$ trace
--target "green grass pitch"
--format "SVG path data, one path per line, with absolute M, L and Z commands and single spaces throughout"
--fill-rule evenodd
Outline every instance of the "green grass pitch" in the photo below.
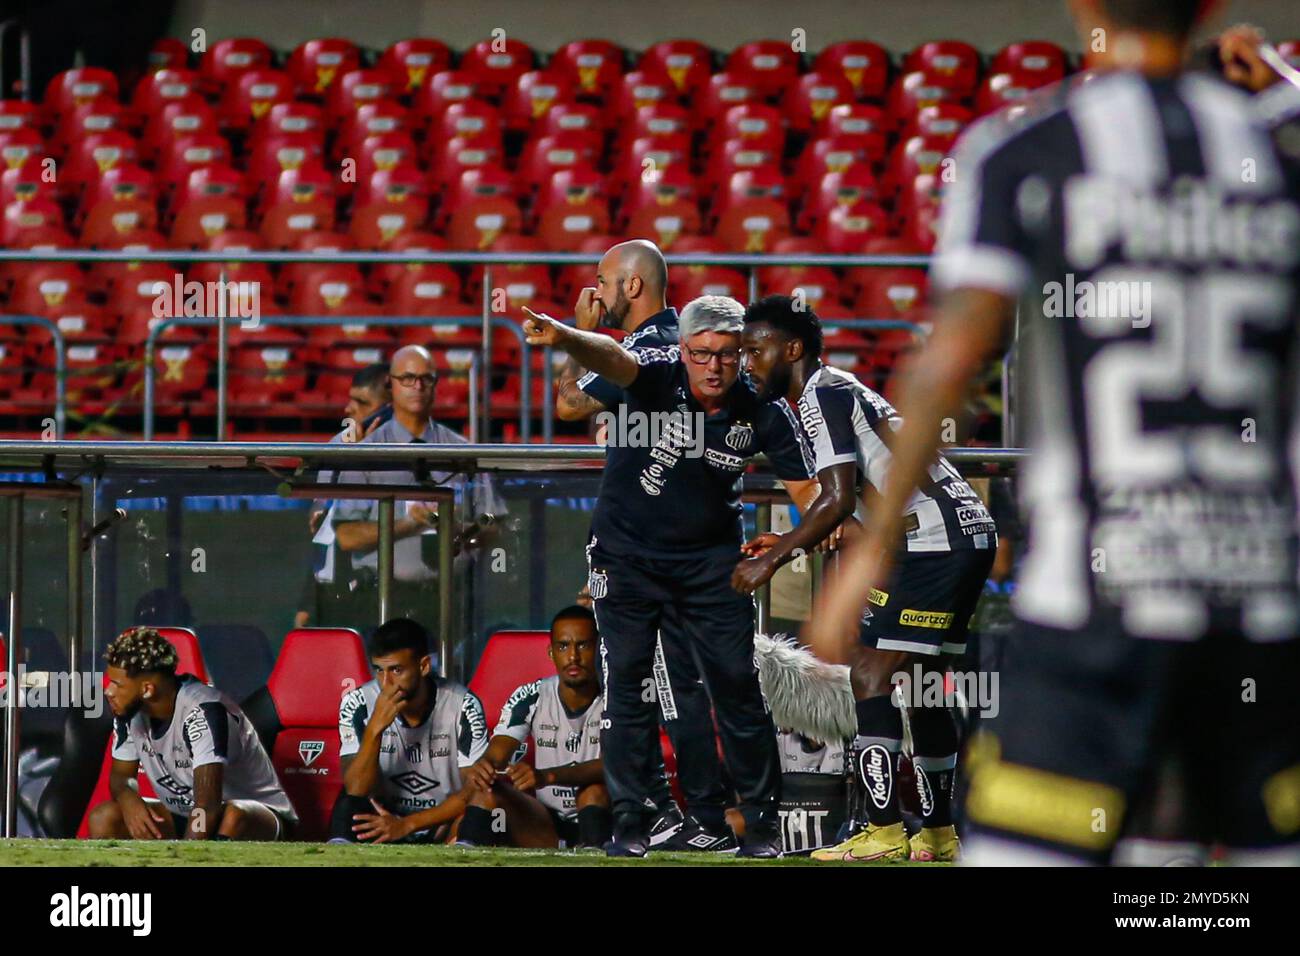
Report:
M 314 866 L 334 867 L 355 866 L 796 866 L 858 866 L 862 864 L 818 863 L 805 856 L 793 856 L 774 861 L 740 860 L 730 855 L 654 852 L 645 860 L 610 860 L 601 851 L 533 850 L 431 846 L 348 846 L 305 843 L 205 843 L 19 839 L 0 841 L 0 867 L 17 866 Z M 889 865 L 943 865 L 898 863 Z

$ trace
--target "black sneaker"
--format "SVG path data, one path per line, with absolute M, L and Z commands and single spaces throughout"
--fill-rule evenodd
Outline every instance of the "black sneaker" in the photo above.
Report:
M 758 859 L 771 859 L 780 858 L 783 853 L 783 844 L 779 829 L 775 827 L 757 827 L 746 832 L 744 839 L 737 853 L 738 857 Z
M 613 839 L 604 846 L 607 857 L 624 858 L 643 858 L 647 855 L 649 844 L 640 819 L 615 818 Z
M 685 817 L 674 801 L 670 801 L 651 818 L 648 829 L 648 845 L 656 848 L 674 837 L 682 828 L 685 822 Z
M 683 824 L 674 835 L 657 848 L 670 851 L 728 852 L 736 850 L 737 844 L 734 834 L 725 824 L 723 830 L 712 830 L 704 826 L 693 816 L 688 816 Z

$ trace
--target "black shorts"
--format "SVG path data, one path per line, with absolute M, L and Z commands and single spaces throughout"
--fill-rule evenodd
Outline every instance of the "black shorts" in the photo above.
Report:
M 1061 631 L 1019 623 L 1007 643 L 1000 681 L 1000 707 L 982 740 L 972 742 L 969 763 L 971 782 L 965 810 L 973 828 L 1099 862 L 1107 860 L 1116 840 L 1131 829 L 1136 810 L 1148 805 L 1158 781 L 1172 766 L 1182 780 L 1176 811 L 1186 825 L 1185 838 L 1237 848 L 1270 848 L 1300 842 L 1300 642 L 1252 643 L 1235 634 L 1218 633 L 1191 643 L 1128 638 L 1117 630 Z
M 292 839 L 298 822 L 284 812 L 268 806 L 267 809 L 276 817 L 279 829 L 274 839 L 275 843 Z M 184 839 L 189 827 L 189 816 L 185 814 L 170 813 L 177 839 Z
M 901 651 L 934 656 L 942 654 L 960 655 L 965 652 L 969 623 L 993 563 L 995 552 L 992 548 L 949 552 L 906 552 L 898 557 L 887 589 L 872 589 L 860 628 L 860 640 L 866 646 L 885 651 Z

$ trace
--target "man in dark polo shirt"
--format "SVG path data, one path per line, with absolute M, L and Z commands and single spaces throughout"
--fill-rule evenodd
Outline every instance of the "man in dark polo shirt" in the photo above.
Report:
M 660 775 L 653 798 L 660 812 L 649 828 L 650 845 L 668 850 L 724 851 L 736 848 L 734 834 L 726 824 L 725 809 L 730 805 L 717 752 L 710 704 L 687 638 L 670 606 L 665 610 L 655 651 L 654 674 L 662 725 L 669 736 L 676 759 L 678 780 L 687 805 L 685 818 L 672 799 L 666 776 Z M 598 264 L 595 286 L 582 289 L 575 308 L 576 327 L 585 331 L 619 327 L 627 334 L 621 342 L 632 352 L 676 346 L 678 339 L 678 313 L 666 304 L 667 265 L 656 244 L 640 238 L 613 245 Z M 581 421 L 618 406 L 623 400 L 622 389 L 599 374 L 585 370 L 570 355 L 558 379 L 555 415 L 564 421 Z
M 816 496 L 812 458 L 794 412 L 784 400 L 763 401 L 738 371 L 744 307 L 726 297 L 706 296 L 687 304 L 680 319 L 678 345 L 632 352 L 608 337 L 567 327 L 549 317 L 532 315 L 523 325 L 529 345 L 558 347 L 624 390 L 623 402 L 600 415 L 609 430 L 608 454 L 589 544 L 590 587 L 601 632 L 606 708 L 601 745 L 614 816 L 614 839 L 607 851 L 614 856 L 644 856 L 655 729 L 653 662 L 657 635 L 666 607 L 676 614 L 702 667 L 747 828 L 741 856 L 779 856 L 781 849 L 777 810 L 780 769 L 774 726 L 765 706 L 753 660 L 753 601 L 729 587 L 742 542 L 741 476 L 748 458 L 762 451 L 801 508 Z

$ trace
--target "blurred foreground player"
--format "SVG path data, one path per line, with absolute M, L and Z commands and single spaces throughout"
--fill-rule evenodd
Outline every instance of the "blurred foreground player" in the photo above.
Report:
M 1296 275 L 1300 246 L 1296 159 L 1274 148 L 1268 127 L 1254 117 L 1249 98 L 1214 77 L 1183 73 L 1189 37 L 1205 5 L 1197 0 L 1101 0 L 1072 4 L 1083 37 L 1104 36 L 1106 50 L 1090 58 L 1102 75 L 1053 102 L 1030 103 L 1018 121 L 997 116 L 971 130 L 959 148 L 931 282 L 945 293 L 930 344 L 910 369 L 899 406 L 906 423 L 895 444 L 893 471 L 872 516 L 868 540 L 818 603 L 807 634 L 822 653 L 837 654 L 900 534 L 903 507 L 933 457 L 943 418 L 957 414 L 968 384 L 1005 340 L 1018 296 L 1031 291 L 1021 318 L 1034 454 L 1020 482 L 1030 534 L 1016 597 L 1017 633 L 1006 653 L 999 715 L 971 755 L 968 861 L 981 864 L 1106 862 L 1163 765 L 1177 762 L 1195 837 L 1222 842 L 1238 861 L 1300 863 L 1300 642 L 1297 638 L 1295 463 Z
M 857 793 L 854 826 L 846 842 L 813 852 L 816 859 L 869 862 L 911 859 L 928 862 L 956 860 L 959 846 L 951 811 L 958 747 L 957 725 L 945 701 L 908 701 L 916 784 L 923 813 L 923 828 L 909 840 L 902 819 L 897 782 L 903 739 L 902 715 L 893 698 L 894 674 L 921 671 L 943 673 L 952 659 L 964 655 L 969 622 L 992 565 L 997 545 L 996 525 L 978 495 L 941 454 L 931 462 L 924 482 L 905 504 L 906 529 L 889 581 L 871 592 L 857 643 L 847 655 L 858 720 L 852 755 Z M 744 365 L 764 398 L 783 397 L 798 409 L 815 457 L 820 492 L 796 529 L 782 535 L 766 534 L 752 542 L 756 556 L 739 564 L 733 576 L 734 587 L 748 594 L 769 580 L 781 564 L 813 549 L 854 512 L 859 481 L 881 489 L 891 469 L 891 445 L 902 422 L 888 401 L 846 372 L 821 363 L 822 329 L 815 313 L 787 296 L 770 296 L 751 305 L 745 313 Z
M 602 847 L 610 839 L 611 817 L 600 752 L 601 714 L 600 691 L 596 668 L 598 636 L 593 612 L 576 604 L 557 612 L 551 623 L 548 653 L 557 674 L 518 687 L 506 702 L 485 756 L 465 773 L 467 780 L 483 789 L 514 787 L 521 798 L 540 804 L 549 827 L 547 845 Z M 531 766 L 521 758 L 531 737 L 534 755 Z
M 113 716 L 111 800 L 97 805 L 88 816 L 89 834 L 93 839 L 217 839 L 270 841 L 288 838 L 298 820 L 252 725 L 233 701 L 190 674 L 176 676 L 177 650 L 153 627 L 134 627 L 117 637 L 105 650 L 108 683 L 106 693 Z M 147 777 L 160 799 L 143 799 L 135 786 L 141 761 Z
M 496 805 L 489 794 L 465 783 L 461 772 L 481 757 L 487 748 L 487 727 L 480 701 L 467 688 L 433 673 L 427 632 L 414 620 L 399 618 L 381 624 L 366 645 L 375 679 L 345 694 L 340 704 L 339 731 L 344 790 L 334 808 L 330 839 L 369 842 L 449 842 L 454 839 L 476 844 L 492 842 L 491 811 Z
M 777 814 L 780 769 L 774 727 L 761 692 L 754 660 L 753 599 L 730 589 L 731 572 L 742 554 L 741 475 L 750 457 L 762 451 L 801 510 L 816 494 L 811 458 L 793 410 L 783 401 L 763 402 L 739 373 L 743 306 L 726 297 L 705 296 L 688 303 L 679 320 L 679 346 L 633 354 L 609 337 L 566 327 L 550 317 L 532 315 L 523 325 L 529 345 L 558 347 L 623 389 L 627 397 L 612 432 L 588 549 L 591 591 L 600 628 L 606 707 L 602 751 L 615 818 L 611 856 L 643 856 L 647 850 L 646 818 L 658 749 L 652 670 L 657 636 L 666 607 L 677 615 L 698 659 L 715 711 L 728 766 L 740 797 L 746 832 L 740 855 L 777 856 L 782 852 Z

